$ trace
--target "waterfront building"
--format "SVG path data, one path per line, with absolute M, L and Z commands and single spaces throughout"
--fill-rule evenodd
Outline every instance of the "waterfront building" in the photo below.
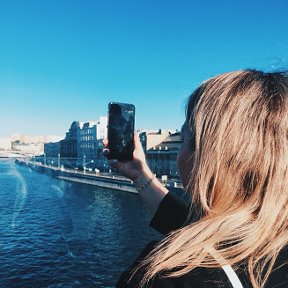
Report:
M 60 156 L 61 150 L 60 151 L 61 145 L 61 141 L 60 141 L 53 143 L 54 142 L 45 143 L 44 146 L 44 154 L 41 158 L 40 160 L 42 164 L 47 165 L 56 166 L 56 164 L 59 168 L 63 163 L 61 164 L 60 160 Z
M 79 152 L 79 153 L 81 157 L 85 157 L 87 162 L 92 161 L 96 162 L 97 158 L 97 153 L 99 149 L 99 143 L 106 137 L 107 133 L 107 117 L 99 117 L 101 118 L 97 121 L 91 121 L 83 123 L 80 127 Z
M 42 155 L 44 151 L 44 145 L 43 143 L 39 143 L 35 144 L 34 143 L 28 144 L 19 143 L 19 141 L 15 141 L 11 143 L 11 147 L 13 151 L 15 151 L 19 152 L 23 154 L 38 155 Z
M 23 134 L 16 133 L 11 135 L 11 142 L 16 142 L 19 144 L 42 144 L 51 142 L 55 142 L 60 141 L 63 137 L 58 136 L 54 135 L 49 135 L 45 136 L 41 135 L 34 136 Z
M 0 151 L 4 151 L 11 150 L 11 138 L 7 137 L 0 137 Z
M 94 169 L 100 167 L 100 163 L 96 162 L 101 162 L 102 154 L 102 140 L 106 137 L 107 133 L 107 117 L 102 116 L 98 121 L 91 121 L 83 123 L 80 128 L 80 134 L 79 151 L 80 157 L 84 158 L 83 159 L 83 166 L 88 168 L 92 168 Z
M 60 147 L 60 141 L 54 143 L 53 142 L 45 143 L 44 146 L 44 152 L 46 157 L 58 157 L 59 154 L 61 154 Z
M 25 134 L 16 133 L 11 135 L 11 142 L 14 143 L 12 142 L 17 142 L 19 144 L 30 144 L 35 142 L 32 142 L 29 136 Z
M 90 121 L 84 122 L 74 121 L 66 135 L 65 139 L 60 142 L 60 148 L 61 162 L 66 166 L 85 168 L 93 167 L 93 169 L 102 167 L 100 164 L 106 160 L 102 158 L 102 140 L 106 137 L 107 133 L 107 116 L 102 116 L 96 121 Z
M 61 140 L 60 143 L 60 150 L 61 160 L 66 167 L 75 167 L 77 164 L 78 158 L 80 158 L 79 151 L 80 128 L 80 122 L 78 121 L 74 121 L 71 125 L 68 132 L 66 132 L 66 134 L 65 139 Z
M 59 141 L 62 137 L 56 136 L 44 136 L 40 135 L 36 136 L 32 136 L 24 134 L 12 134 L 11 136 L 10 145 L 10 149 L 17 151 L 21 153 L 35 155 L 40 155 L 44 153 L 44 147 L 45 143 L 52 141 L 55 142 L 55 141 Z
M 171 133 L 167 136 L 165 140 L 146 151 L 146 155 L 149 166 L 154 173 L 159 177 L 163 176 L 172 179 L 170 178 L 178 179 L 179 177 L 177 169 L 177 155 L 183 141 L 182 138 L 181 133 L 177 131 L 176 133 Z
M 152 130 L 145 130 L 139 133 L 140 142 L 141 142 L 143 149 L 145 153 L 152 148 L 163 142 L 169 135 L 175 132 L 174 130 L 164 130 L 160 129 L 156 131 Z

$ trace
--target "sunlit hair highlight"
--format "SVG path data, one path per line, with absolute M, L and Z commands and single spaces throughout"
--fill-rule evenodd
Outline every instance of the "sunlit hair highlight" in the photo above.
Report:
M 263 288 L 279 253 L 288 243 L 288 73 L 268 73 L 252 70 L 246 70 L 222 74 L 206 81 L 190 96 L 187 107 L 187 122 L 193 137 L 195 149 L 189 184 L 186 189 L 191 195 L 194 203 L 202 216 L 200 220 L 173 232 L 160 243 L 137 268 L 144 273 L 141 283 L 142 287 L 156 277 L 178 277 L 186 274 L 197 267 L 218 268 L 229 263 L 236 269 L 245 262 L 253 288 Z M 216 261 L 215 254 L 220 256 Z

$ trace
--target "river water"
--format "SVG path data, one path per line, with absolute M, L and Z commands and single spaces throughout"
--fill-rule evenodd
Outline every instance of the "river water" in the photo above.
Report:
M 124 192 L 103 189 L 92 186 L 68 183 L 33 171 L 29 168 L 16 165 L 13 160 L 0 160 L 0 288 L 6 288 L 23 287 L 27 288 L 46 287 L 52 288 L 61 287 L 97 287 L 114 287 L 123 270 L 127 268 L 150 240 L 159 239 L 160 235 L 148 226 L 151 217 L 147 208 L 143 203 L 138 195 Z

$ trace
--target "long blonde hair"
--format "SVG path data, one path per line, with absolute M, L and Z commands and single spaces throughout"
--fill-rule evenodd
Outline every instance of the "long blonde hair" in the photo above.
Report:
M 144 286 L 156 276 L 169 277 L 178 277 L 186 274 L 197 267 L 218 268 L 227 264 L 232 265 L 236 270 L 242 262 L 247 265 L 250 281 L 254 288 L 263 287 L 282 248 L 288 244 L 288 75 L 284 73 L 268 73 L 252 70 L 246 70 L 222 74 L 206 81 L 190 96 L 187 107 L 187 121 L 193 136 L 194 160 L 189 183 L 185 190 L 192 195 L 193 204 L 197 206 L 202 216 L 199 220 L 171 233 L 147 256 L 138 267 L 143 273 L 141 285 Z M 219 256 L 216 261 L 211 249 Z

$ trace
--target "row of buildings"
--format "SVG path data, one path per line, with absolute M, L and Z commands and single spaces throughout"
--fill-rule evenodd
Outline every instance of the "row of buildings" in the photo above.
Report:
M 14 152 L 23 155 L 43 155 L 44 151 L 44 145 L 45 143 L 54 142 L 60 141 L 63 137 L 48 135 L 50 136 L 41 136 L 43 135 L 35 136 L 31 136 L 26 134 L 22 134 L 16 133 L 18 134 L 13 134 L 9 137 L 0 137 L 0 151 Z
M 107 160 L 102 154 L 103 144 L 103 140 L 107 134 L 107 117 L 103 116 L 99 120 L 95 121 L 82 122 L 74 121 L 71 125 L 63 140 L 44 144 L 44 155 L 41 161 L 47 165 L 57 165 L 63 167 L 70 168 L 87 169 L 95 171 L 95 169 L 105 172 L 110 170 Z M 153 172 L 160 176 L 171 178 L 178 178 L 176 161 L 178 152 L 182 142 L 181 135 L 179 131 L 165 130 L 160 130 L 154 131 L 142 130 L 139 134 L 140 140 L 144 149 L 149 166 Z

